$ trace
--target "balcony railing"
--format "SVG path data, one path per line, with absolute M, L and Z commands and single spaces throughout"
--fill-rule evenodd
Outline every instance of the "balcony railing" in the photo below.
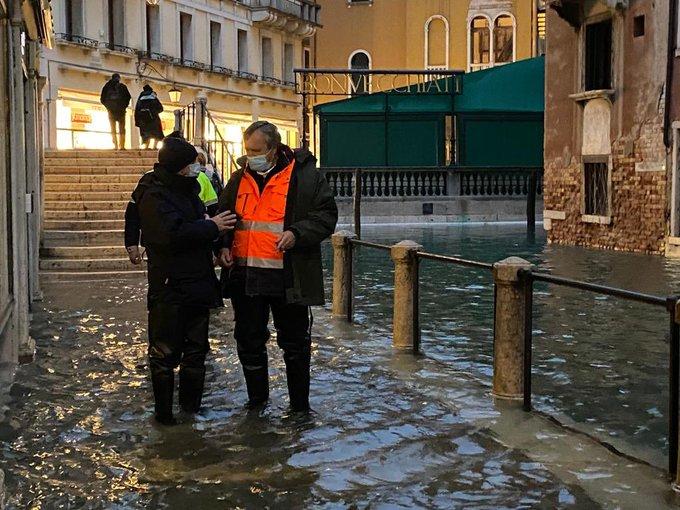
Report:
M 385 168 L 367 168 L 359 169 L 361 196 L 378 198 L 403 197 L 468 196 L 491 197 L 526 197 L 531 191 L 531 177 L 535 174 L 536 194 L 542 196 L 543 180 L 543 172 L 541 168 L 528 167 L 524 168 L 492 168 L 430 167 L 413 168 L 409 167 L 389 167 Z M 353 197 L 356 187 L 357 168 L 322 168 L 335 197 Z
M 253 9 L 271 9 L 287 15 L 295 17 L 312 24 L 316 25 L 320 24 L 320 20 L 319 16 L 320 6 L 313 3 L 302 0 L 240 0 L 245 5 L 247 5 Z

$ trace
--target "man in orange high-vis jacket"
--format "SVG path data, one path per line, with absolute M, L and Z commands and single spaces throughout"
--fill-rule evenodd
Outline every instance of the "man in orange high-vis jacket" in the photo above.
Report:
M 269 396 L 267 345 L 270 334 L 268 327 L 270 312 L 277 332 L 277 343 L 283 349 L 291 407 L 294 412 L 307 412 L 309 408 L 311 345 L 310 305 L 323 305 L 324 301 L 320 243 L 334 232 L 338 213 L 333 195 L 323 175 L 317 170 L 315 157 L 306 149 L 292 150 L 283 144 L 276 126 L 263 120 L 252 124 L 243 134 L 247 156 L 238 161 L 242 167 L 234 173 L 220 196 L 219 211 L 234 210 L 240 219 L 233 234 L 225 237 L 224 246 L 219 255 L 224 297 L 230 297 L 234 312 L 237 349 L 246 381 L 249 407 L 258 406 L 266 402 Z

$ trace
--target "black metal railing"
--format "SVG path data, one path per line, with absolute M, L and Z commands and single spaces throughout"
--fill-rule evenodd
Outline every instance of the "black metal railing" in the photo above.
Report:
M 207 154 L 209 161 L 215 168 L 223 184 L 227 182 L 231 175 L 238 167 L 235 155 L 235 144 L 225 139 L 220 130 L 214 118 L 203 101 L 193 102 L 178 110 L 180 129 L 184 137 L 195 145 L 201 146 Z
M 534 291 L 534 282 L 542 282 L 632 301 L 665 309 L 669 320 L 669 355 L 668 439 L 669 448 L 668 461 L 668 471 L 671 476 L 677 475 L 678 453 L 678 441 L 680 410 L 680 315 L 680 296 L 659 296 L 572 279 L 535 271 L 527 268 L 519 271 L 520 284 L 523 292 L 524 311 L 523 380 L 523 408 L 527 413 L 532 410 L 533 297 Z M 412 343 L 414 354 L 420 353 L 420 342 L 421 338 L 419 296 L 419 264 L 421 260 L 430 260 L 489 271 L 493 271 L 494 264 L 421 251 L 416 251 L 413 262 L 414 280 L 412 301 L 414 322 Z M 355 238 L 347 238 L 347 247 L 349 260 L 345 300 L 348 304 L 347 311 L 347 321 L 354 322 L 354 256 L 356 246 L 385 251 L 391 251 L 391 246 L 362 240 Z M 495 329 L 496 289 L 494 285 L 494 327 Z

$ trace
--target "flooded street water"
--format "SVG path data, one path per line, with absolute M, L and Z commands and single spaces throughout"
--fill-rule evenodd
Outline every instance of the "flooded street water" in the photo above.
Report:
M 422 265 L 423 357 L 394 353 L 390 347 L 392 272 L 386 253 L 362 249 L 358 256 L 357 295 L 358 327 L 330 319 L 327 310 L 316 310 L 311 403 L 315 411 L 309 420 L 288 416 L 282 357 L 271 341 L 272 402 L 261 414 L 245 411 L 245 391 L 232 337 L 231 311 L 227 308 L 213 314 L 206 397 L 202 414 L 165 430 L 152 424 L 152 404 L 146 364 L 145 283 L 136 281 L 47 284 L 41 310 L 35 313 L 32 333 L 39 346 L 35 363 L 19 367 L 0 426 L 1 468 L 5 471 L 9 508 L 442 508 L 664 508 L 675 504 L 663 471 L 619 458 L 586 437 L 570 434 L 539 417 L 494 404 L 490 397 L 492 329 L 492 288 L 489 274 L 427 262 Z M 535 299 L 535 389 L 538 406 L 663 467 L 666 443 L 667 320 L 663 311 L 545 285 Z M 367 228 L 363 238 L 383 242 L 414 239 L 432 251 L 488 261 L 518 254 L 557 274 L 663 294 L 679 289 L 675 282 L 680 266 L 662 258 L 546 246 L 542 233 L 528 241 L 521 226 L 471 226 Z

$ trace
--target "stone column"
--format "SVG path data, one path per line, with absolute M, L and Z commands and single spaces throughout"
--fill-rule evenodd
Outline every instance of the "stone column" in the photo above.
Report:
M 417 266 L 418 262 L 416 254 L 423 247 L 412 241 L 404 240 L 391 247 L 391 257 L 395 264 L 394 283 L 393 341 L 393 347 L 400 350 L 412 350 L 414 346 L 414 329 L 417 319 L 415 315 L 417 308 L 414 299 L 414 287 L 418 285 L 417 276 Z
M 521 400 L 523 396 L 524 315 L 525 306 L 523 289 L 519 277 L 519 271 L 523 269 L 531 269 L 532 265 L 527 261 L 518 257 L 511 257 L 494 264 L 493 270 L 495 286 L 494 355 L 493 395 L 498 398 L 513 400 Z
M 38 67 L 38 43 L 30 40 L 27 44 L 27 59 L 28 79 L 25 85 L 26 113 L 26 158 L 27 198 L 31 196 L 30 205 L 27 209 L 28 216 L 29 254 L 29 277 L 31 296 L 31 302 L 42 297 L 39 282 L 39 256 L 40 234 L 41 195 L 40 190 L 41 183 L 40 150 L 38 132 L 39 128 L 38 119 L 38 85 L 37 81 Z
M 334 255 L 333 274 L 333 292 L 332 315 L 336 317 L 347 317 L 351 302 L 352 297 L 348 291 L 351 283 L 352 275 L 351 276 L 350 240 L 356 238 L 354 234 L 345 230 L 339 231 L 332 235 L 332 242 Z
M 18 359 L 23 362 L 32 360 L 35 350 L 35 342 L 29 337 L 29 288 L 28 217 L 26 209 L 27 200 L 26 155 L 26 127 L 24 93 L 24 73 L 21 38 L 23 22 L 20 2 L 16 1 L 12 4 L 12 17 L 10 25 L 11 32 L 9 61 L 12 67 L 9 103 L 10 107 L 10 123 L 12 127 L 10 147 L 12 222 L 12 256 L 14 261 L 13 276 L 13 287 L 14 307 L 12 320 L 13 336 L 18 344 Z
M 193 137 L 193 144 L 197 146 L 202 146 L 205 139 L 205 128 L 207 121 L 207 96 L 202 92 L 197 93 L 196 112 Z

